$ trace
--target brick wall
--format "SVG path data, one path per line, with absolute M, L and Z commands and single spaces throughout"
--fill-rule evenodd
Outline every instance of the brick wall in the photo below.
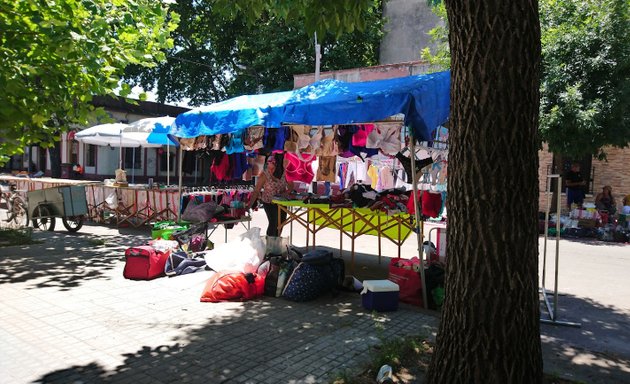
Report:
M 412 61 L 403 63 L 391 64 L 360 68 L 355 68 L 351 69 L 325 72 L 320 73 L 320 80 L 327 79 L 334 79 L 342 81 L 351 82 L 371 81 L 376 80 L 404 77 L 437 71 L 432 66 L 423 61 Z M 311 83 L 315 82 L 315 75 L 311 73 L 305 74 L 294 75 L 294 89 L 300 88 Z

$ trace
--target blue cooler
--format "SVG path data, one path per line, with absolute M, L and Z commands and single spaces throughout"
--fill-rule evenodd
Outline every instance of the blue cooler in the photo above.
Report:
M 368 310 L 374 310 L 379 312 L 394 311 L 398 310 L 399 292 L 399 286 L 394 282 L 387 280 L 363 280 L 362 303 L 364 308 Z

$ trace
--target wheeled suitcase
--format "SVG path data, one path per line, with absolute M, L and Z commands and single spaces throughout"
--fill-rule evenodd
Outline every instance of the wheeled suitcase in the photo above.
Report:
M 125 278 L 135 280 L 150 280 L 164 275 L 165 265 L 168 254 L 157 250 L 150 246 L 137 246 L 128 248 L 125 252 L 126 263 L 124 268 L 123 275 Z

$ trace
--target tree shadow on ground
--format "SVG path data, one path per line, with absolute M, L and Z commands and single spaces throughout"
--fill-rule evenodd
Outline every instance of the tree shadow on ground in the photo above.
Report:
M 313 302 L 295 303 L 282 299 L 268 298 L 244 303 L 200 304 L 218 308 L 232 307 L 229 312 L 219 309 L 225 316 L 214 316 L 198 326 L 183 326 L 171 342 L 157 346 L 146 345 L 132 353 L 124 354 L 124 363 L 112 369 L 107 369 L 97 361 L 48 373 L 35 382 L 64 383 L 79 380 L 86 382 L 129 382 L 134 381 L 158 383 L 184 382 L 197 383 L 237 382 L 242 383 L 314 383 L 325 382 L 342 371 L 351 376 L 360 373 L 369 361 L 371 347 L 382 343 L 383 339 L 429 332 L 435 324 L 424 324 L 416 311 L 402 311 L 385 314 L 370 313 L 361 309 L 359 294 L 343 293 L 336 297 L 325 296 Z M 408 326 L 415 319 L 420 320 L 415 326 Z
M 629 311 L 612 306 L 603 305 L 591 299 L 561 294 L 558 298 L 557 315 L 553 324 L 541 322 L 541 337 L 544 353 L 545 371 L 550 373 L 561 372 L 564 378 L 578 378 L 582 381 L 592 383 L 606 383 L 627 382 L 627 378 L 630 373 L 630 322 Z M 541 319 L 551 320 L 547 307 L 541 298 Z M 549 293 L 548 297 L 553 314 L 553 296 Z M 579 327 L 561 325 L 564 323 L 578 323 Z
M 114 265 L 124 259 L 124 251 L 126 247 L 119 244 L 127 244 L 134 245 L 146 243 L 146 236 L 134 231 L 122 231 L 114 235 L 96 236 L 79 232 L 75 233 L 70 233 L 63 231 L 33 231 L 34 244 L 15 246 L 3 247 L 0 259 L 0 284 L 15 283 L 29 283 L 28 289 L 48 287 L 55 287 L 65 291 L 78 286 L 92 279 L 108 279 L 107 271 L 113 269 Z

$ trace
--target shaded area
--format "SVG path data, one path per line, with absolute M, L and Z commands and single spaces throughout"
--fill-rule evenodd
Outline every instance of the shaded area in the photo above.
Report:
M 558 298 L 557 321 L 573 322 L 582 324 L 579 328 L 541 323 L 541 338 L 543 349 L 545 372 L 550 373 L 557 373 L 562 377 L 593 383 L 626 383 L 630 375 L 630 312 L 613 306 L 603 305 L 591 299 L 578 297 L 572 295 L 560 294 Z M 549 319 L 547 308 L 541 299 L 541 318 Z M 549 294 L 549 298 L 552 303 L 554 298 Z
M 126 246 L 117 244 L 144 244 L 147 240 L 146 235 L 133 231 L 126 231 L 121 230 L 119 236 L 103 236 L 95 238 L 92 234 L 79 232 L 72 234 L 65 231 L 56 231 L 50 232 L 37 230 L 32 233 L 33 244 L 4 247 L 0 259 L 0 284 L 14 283 L 33 282 L 29 289 L 46 287 L 56 287 L 62 290 L 69 290 L 93 279 L 108 278 L 105 272 L 112 269 L 116 263 L 124 260 L 124 251 Z M 116 245 L 105 246 L 109 242 L 117 243 Z
M 126 354 L 124 363 L 109 371 L 96 362 L 81 366 L 73 366 L 44 375 L 38 382 L 61 383 L 77 380 L 88 382 L 127 382 L 137 379 L 142 382 L 165 383 L 175 382 L 210 383 L 228 382 L 245 383 L 322 383 L 341 371 L 356 376 L 370 359 L 370 348 L 386 339 L 423 332 L 428 333 L 435 324 L 425 324 L 424 318 L 412 311 L 380 315 L 361 311 L 357 294 L 345 293 L 335 298 L 325 297 L 311 303 L 294 303 L 281 299 L 266 299 L 244 303 L 224 317 L 210 319 L 198 328 L 183 325 L 184 334 L 173 338 L 172 342 L 155 347 L 145 346 L 132 353 Z M 419 323 L 411 327 L 409 322 L 415 318 Z

